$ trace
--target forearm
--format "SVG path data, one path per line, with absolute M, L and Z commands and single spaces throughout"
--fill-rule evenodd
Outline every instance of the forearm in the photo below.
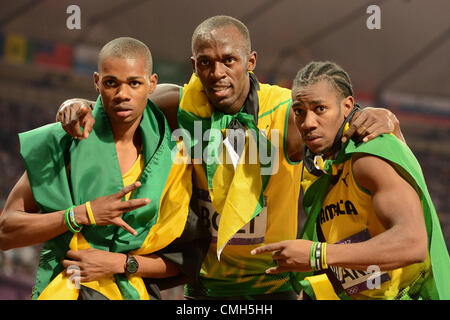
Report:
M 329 266 L 336 266 L 348 268 L 356 270 L 365 270 L 370 266 L 375 265 L 382 270 L 391 270 L 405 266 L 413 263 L 420 262 L 421 259 L 415 259 L 411 252 L 415 247 L 413 239 L 400 228 L 394 226 L 390 229 L 365 242 L 349 244 L 327 244 L 326 251 L 326 261 Z
M 178 268 L 173 264 L 154 254 L 144 255 L 145 256 L 133 255 L 133 256 L 137 261 L 139 265 L 138 269 L 135 275 L 145 278 L 166 278 L 178 275 L 180 272 Z M 105 252 L 104 261 L 104 268 L 105 274 L 118 274 L 125 273 L 126 259 L 126 255 L 121 253 Z
M 14 248 L 29 246 L 45 242 L 58 236 L 68 231 L 64 216 L 65 210 L 44 214 L 23 212 L 11 209 L 6 209 L 0 217 L 0 248 L 3 250 Z M 75 215 L 79 216 L 82 210 L 82 206 L 75 208 Z M 75 218 L 79 224 L 84 224 L 83 219 Z

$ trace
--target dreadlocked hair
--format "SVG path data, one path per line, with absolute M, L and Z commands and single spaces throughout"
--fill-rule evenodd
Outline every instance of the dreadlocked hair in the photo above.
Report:
M 323 62 L 311 62 L 300 70 L 297 74 L 293 82 L 293 88 L 300 86 L 306 86 L 314 84 L 322 80 L 327 80 L 336 90 L 343 97 L 353 96 L 353 90 L 349 75 L 338 65 L 335 63 L 327 61 Z

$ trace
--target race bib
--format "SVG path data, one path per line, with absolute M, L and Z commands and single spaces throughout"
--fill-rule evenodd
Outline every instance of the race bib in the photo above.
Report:
M 348 295 L 354 295 L 363 291 L 371 289 L 379 289 L 379 286 L 383 283 L 390 280 L 390 276 L 386 271 L 382 272 L 378 270 L 369 268 L 367 271 L 357 270 L 333 266 L 328 267 L 331 269 L 336 277 L 341 283 L 343 288 Z M 337 242 L 334 244 L 344 244 L 362 242 L 370 239 L 371 237 L 367 228 L 365 230 Z
M 264 199 L 264 207 L 261 212 L 245 225 L 230 239 L 227 245 L 250 245 L 263 243 L 265 237 L 267 222 L 267 207 L 266 196 Z M 217 213 L 212 204 L 209 196 L 209 192 L 204 190 L 196 190 L 200 210 L 200 214 L 208 226 L 212 235 L 211 242 L 213 243 L 217 243 L 217 237 L 220 215 Z

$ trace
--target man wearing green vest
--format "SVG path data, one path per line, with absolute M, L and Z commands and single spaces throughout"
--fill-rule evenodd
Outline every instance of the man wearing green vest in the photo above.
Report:
M 406 144 L 390 134 L 380 136 L 366 143 L 350 140 L 342 144 L 342 135 L 348 128 L 348 123 L 358 107 L 354 101 L 352 86 L 348 75 L 340 66 L 330 62 L 312 62 L 299 71 L 293 83 L 292 96 L 296 122 L 304 141 L 302 187 L 304 191 L 303 206 L 308 218 L 300 240 L 289 240 L 261 246 L 253 251 L 255 255 L 270 252 L 278 265 L 266 271 L 271 274 L 289 271 L 306 272 L 300 282 L 304 297 L 324 299 L 450 299 L 450 260 L 433 204 L 428 193 L 424 178 L 419 164 Z
M 186 296 L 197 299 L 235 298 L 246 299 L 296 299 L 297 295 L 292 286 L 290 272 L 271 276 L 264 271 L 274 263 L 270 256 L 251 256 L 250 251 L 261 244 L 295 238 L 297 234 L 298 224 L 297 210 L 301 171 L 302 140 L 295 126 L 291 103 L 290 90 L 273 85 L 260 83 L 253 72 L 256 66 L 257 53 L 252 51 L 249 33 L 245 25 L 237 19 L 226 16 L 215 16 L 204 21 L 195 29 L 192 39 L 192 55 L 191 60 L 194 72 L 189 82 L 182 87 L 166 84 L 158 86 L 150 97 L 166 116 L 172 129 L 176 129 L 173 135 L 182 136 L 194 164 L 194 187 L 193 196 L 199 205 L 200 211 L 210 228 L 212 240 L 201 270 L 199 281 L 186 287 Z M 394 131 L 401 136 L 396 116 L 384 109 L 367 109 L 358 113 L 353 122 L 350 134 L 356 132 L 369 140 L 379 134 Z M 80 139 L 85 139 L 89 134 L 93 121 L 90 111 L 81 100 L 69 100 L 61 106 L 57 117 L 67 132 Z M 241 139 L 241 147 L 231 141 Z M 228 157 L 233 160 L 222 161 Z
M 10 193 L 0 220 L 0 242 L 2 250 L 44 242 L 32 296 L 33 299 L 147 299 L 159 293 L 153 282 L 146 283 L 143 278 L 172 278 L 184 273 L 189 277 L 196 277 L 204 255 L 196 241 L 205 232 L 188 230 L 189 235 L 182 242 L 184 230 L 199 225 L 188 211 L 192 191 L 191 168 L 182 161 L 176 161 L 180 155 L 172 152 L 178 147 L 171 139 L 171 131 L 164 116 L 147 97 L 156 87 L 157 75 L 152 73 L 152 57 L 147 46 L 134 38 L 117 38 L 106 44 L 98 55 L 99 72 L 94 74 L 95 86 L 99 94 L 93 113 L 95 123 L 89 140 L 75 140 L 64 132 L 59 124 L 53 124 L 20 134 L 21 152 L 27 170 Z

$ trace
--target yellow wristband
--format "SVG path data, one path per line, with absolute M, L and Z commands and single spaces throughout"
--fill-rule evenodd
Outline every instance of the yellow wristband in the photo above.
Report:
M 96 221 L 95 221 L 91 206 L 90 201 L 86 202 L 86 209 L 90 223 L 92 226 L 96 226 Z
M 322 244 L 322 249 L 321 247 L 322 252 L 321 253 L 322 265 L 322 269 L 327 269 L 328 267 L 328 266 L 326 262 L 326 245 L 327 243 L 325 242 L 323 243 Z

